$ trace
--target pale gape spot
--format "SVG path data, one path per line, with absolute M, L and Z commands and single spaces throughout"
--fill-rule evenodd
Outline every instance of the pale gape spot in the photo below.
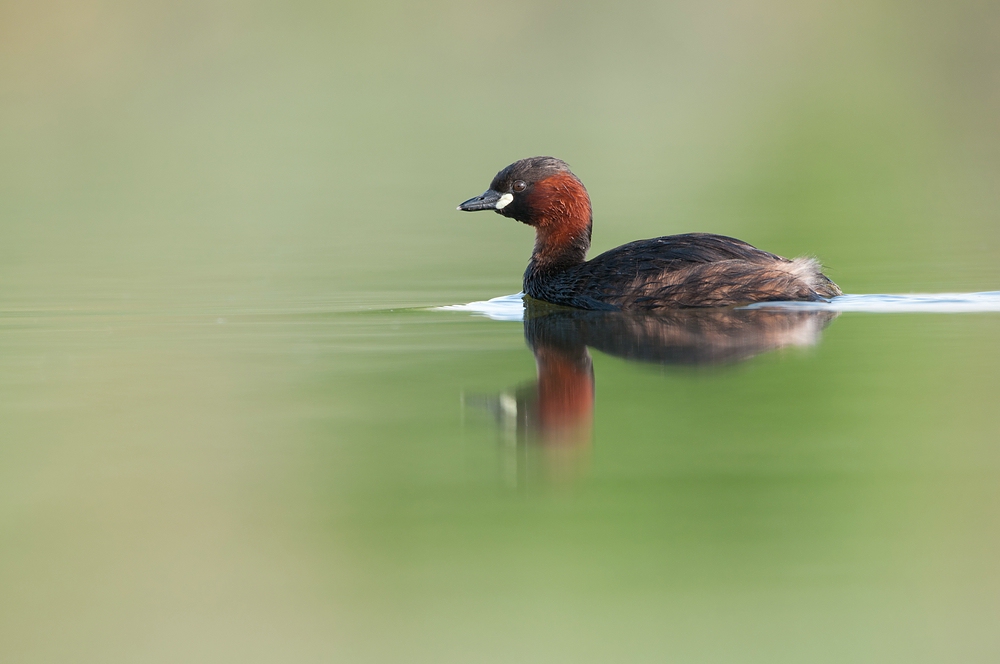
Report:
M 513 195 L 509 193 L 505 193 L 500 197 L 495 206 L 497 210 L 501 210 L 513 201 Z

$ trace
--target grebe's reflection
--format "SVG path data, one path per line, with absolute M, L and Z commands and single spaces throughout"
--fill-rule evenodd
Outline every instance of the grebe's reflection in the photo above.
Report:
M 588 311 L 557 307 L 525 297 L 524 335 L 536 359 L 537 380 L 480 400 L 479 404 L 491 411 L 511 447 L 524 453 L 513 460 L 518 477 L 522 474 L 528 447 L 540 448 L 547 474 L 576 476 L 583 470 L 591 440 L 595 377 L 588 347 L 628 360 L 665 365 L 703 366 L 732 364 L 745 361 L 761 353 L 789 346 L 809 346 L 817 343 L 822 331 L 839 313 L 827 311 L 798 311 L 755 309 L 684 309 L 652 314 Z

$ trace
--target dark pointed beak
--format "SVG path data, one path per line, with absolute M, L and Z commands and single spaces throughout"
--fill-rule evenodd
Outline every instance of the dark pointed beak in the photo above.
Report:
M 495 210 L 497 202 L 501 199 L 501 194 L 491 189 L 489 189 L 481 195 L 467 200 L 459 205 L 457 209 L 461 211 L 472 211 Z

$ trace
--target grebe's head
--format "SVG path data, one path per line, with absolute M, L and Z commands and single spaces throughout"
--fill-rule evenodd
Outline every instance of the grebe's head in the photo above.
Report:
M 541 226 L 571 219 L 583 221 L 589 226 L 591 214 L 590 199 L 584 186 L 563 161 L 552 157 L 540 156 L 520 160 L 504 168 L 496 175 L 487 191 L 462 203 L 457 210 L 468 211 L 493 210 L 502 215 L 533 226 Z

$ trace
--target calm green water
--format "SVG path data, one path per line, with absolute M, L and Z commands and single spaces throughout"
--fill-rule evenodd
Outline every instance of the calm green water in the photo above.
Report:
M 483 190 L 497 170 L 519 157 L 549 153 L 567 160 L 592 192 L 597 252 L 636 238 L 688 231 L 719 231 L 786 255 L 816 254 L 847 293 L 970 292 L 1000 290 L 1000 60 L 997 7 L 989 4 L 835 3 L 526 4 L 99 3 L 0 5 L 0 660 L 7 662 L 991 662 L 1000 657 L 1000 313 L 856 313 L 736 324 L 761 333 L 735 339 L 731 320 L 621 326 L 611 339 L 655 338 L 659 364 L 625 359 L 598 322 L 530 316 L 528 326 L 431 308 L 516 293 L 531 244 L 530 230 L 494 215 L 461 215 L 453 207 Z

